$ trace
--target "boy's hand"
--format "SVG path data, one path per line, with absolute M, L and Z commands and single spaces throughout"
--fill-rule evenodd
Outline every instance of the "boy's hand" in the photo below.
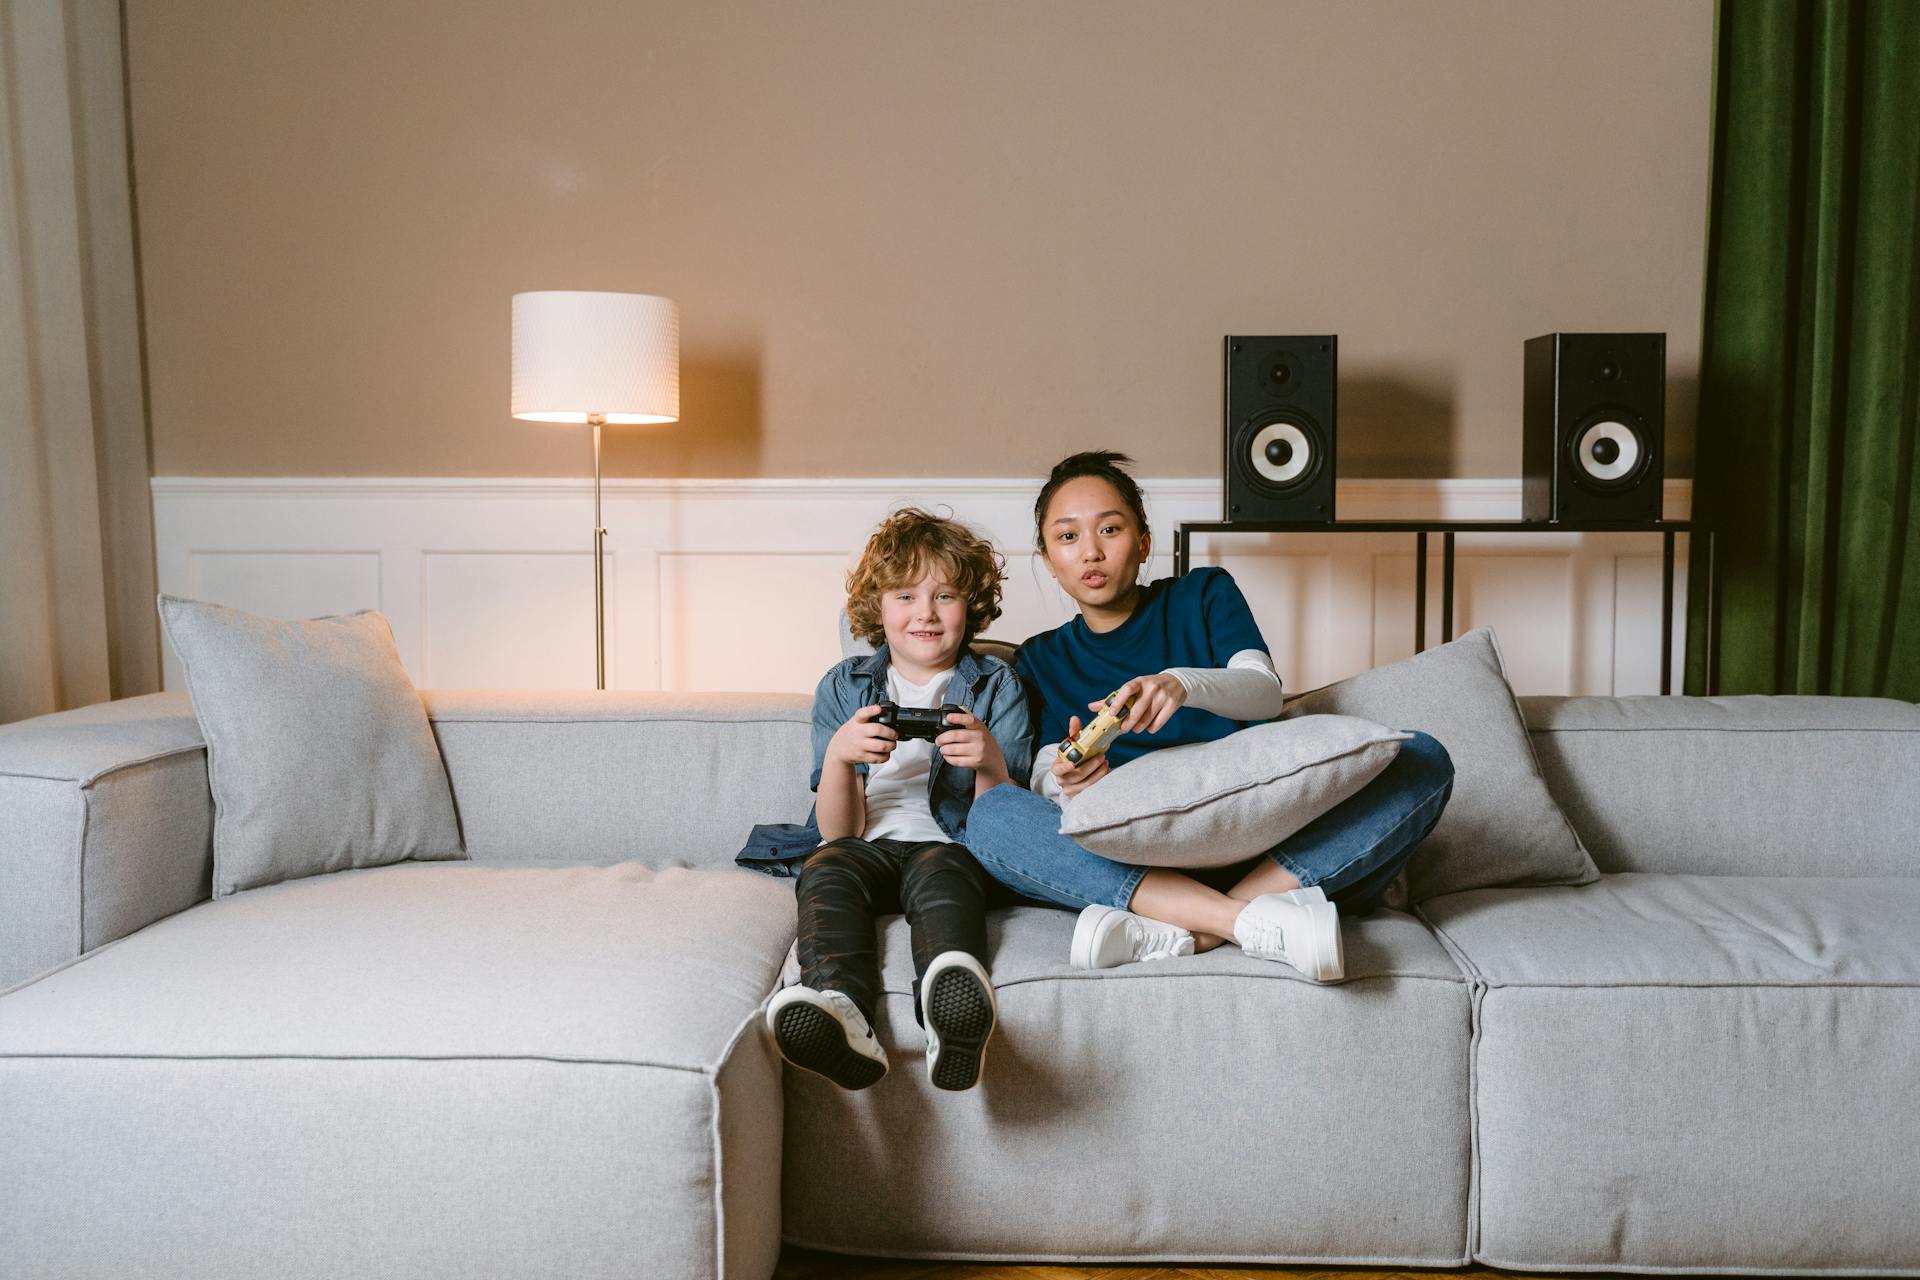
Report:
M 982 771 L 1002 780 L 1006 779 L 1007 769 L 1003 754 L 996 740 L 987 726 L 969 711 L 963 710 L 946 716 L 947 724 L 954 726 L 938 735 L 934 741 L 944 760 L 950 765 Z
M 876 722 L 881 707 L 876 703 L 859 709 L 836 731 L 827 748 L 827 759 L 850 765 L 860 763 L 874 765 L 886 762 L 897 745 L 897 735 L 894 730 Z
M 1111 769 L 1105 752 L 1074 765 L 1063 755 L 1056 755 L 1051 768 L 1052 775 L 1060 785 L 1065 796 L 1071 798 L 1106 774 Z M 1083 727 L 1079 717 L 1070 717 L 1068 739 L 1077 738 Z
M 1186 701 L 1187 695 L 1185 687 L 1176 677 L 1162 673 L 1133 678 L 1117 690 L 1110 700 L 1116 707 L 1131 702 L 1131 709 L 1123 724 L 1122 732 L 1136 732 L 1157 733 Z M 1089 709 L 1098 713 L 1106 704 L 1103 700 L 1089 703 Z

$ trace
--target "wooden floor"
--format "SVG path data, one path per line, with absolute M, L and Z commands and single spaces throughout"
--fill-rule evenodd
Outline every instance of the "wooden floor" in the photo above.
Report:
M 979 1263 L 946 1263 L 847 1257 L 788 1248 L 775 1271 L 775 1280 L 1026 1280 L 1280 1280 L 1436 1280 L 1513 1280 L 1523 1274 L 1485 1270 L 1329 1270 L 1305 1266 L 1185 1266 L 1177 1264 L 1135 1266 Z M 1583 1275 L 1579 1280 L 1602 1280 L 1594 1275 Z M 1528 1275 L 1551 1275 L 1555 1273 L 1524 1273 Z

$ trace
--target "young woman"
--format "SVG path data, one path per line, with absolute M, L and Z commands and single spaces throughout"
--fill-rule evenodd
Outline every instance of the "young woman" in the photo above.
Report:
M 1206 568 L 1143 585 L 1136 579 L 1151 550 L 1144 505 L 1123 454 L 1082 452 L 1056 465 L 1035 505 L 1036 541 L 1054 577 L 1079 606 L 1080 617 L 1025 642 L 1015 663 L 1035 707 L 1037 743 L 1030 790 L 1003 784 L 978 797 L 969 821 L 969 847 L 989 874 L 1023 895 L 1080 909 L 1071 962 L 1089 968 L 1202 951 L 1231 939 L 1250 955 L 1286 962 L 1319 982 L 1344 976 L 1338 914 L 1370 912 L 1445 808 L 1452 787 L 1452 761 L 1433 737 L 1416 731 L 1389 766 L 1366 787 L 1247 865 L 1199 874 L 1121 864 L 1092 853 L 1059 832 L 1061 802 L 1147 750 L 1217 738 L 1282 713 L 1281 683 L 1244 597 L 1224 569 Z M 1057 745 L 1114 691 L 1132 709 L 1109 751 L 1075 767 L 1058 755 Z

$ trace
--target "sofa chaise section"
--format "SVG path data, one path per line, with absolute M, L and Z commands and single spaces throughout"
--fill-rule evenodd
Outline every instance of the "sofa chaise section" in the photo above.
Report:
M 45 1278 L 114 1275 L 221 1277 L 564 1275 L 572 1277 L 765 1277 L 778 1251 L 781 1076 L 757 1020 L 791 938 L 793 905 L 786 887 L 745 873 L 615 867 L 521 868 L 410 863 L 293 881 L 198 905 L 0 997 L 0 1237 L 18 1274 Z

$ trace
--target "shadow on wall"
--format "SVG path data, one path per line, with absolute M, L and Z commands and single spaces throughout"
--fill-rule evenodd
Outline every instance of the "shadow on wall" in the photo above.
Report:
M 609 433 L 604 451 L 608 476 L 667 477 L 726 477 L 759 475 L 763 435 L 761 354 L 758 341 L 726 349 L 683 349 L 681 363 L 681 417 L 678 422 L 655 427 L 626 429 Z
M 1669 366 L 1665 388 L 1664 478 L 1670 479 L 1679 477 L 1690 478 L 1695 474 L 1696 442 L 1696 427 L 1700 396 L 1699 378 L 1691 373 L 1675 374 Z
M 1457 474 L 1459 444 L 1455 411 L 1453 374 L 1449 369 L 1387 370 L 1342 368 L 1339 380 L 1337 466 L 1342 478 L 1440 478 Z M 1515 424 L 1514 469 L 1517 475 L 1520 465 L 1519 427 Z

